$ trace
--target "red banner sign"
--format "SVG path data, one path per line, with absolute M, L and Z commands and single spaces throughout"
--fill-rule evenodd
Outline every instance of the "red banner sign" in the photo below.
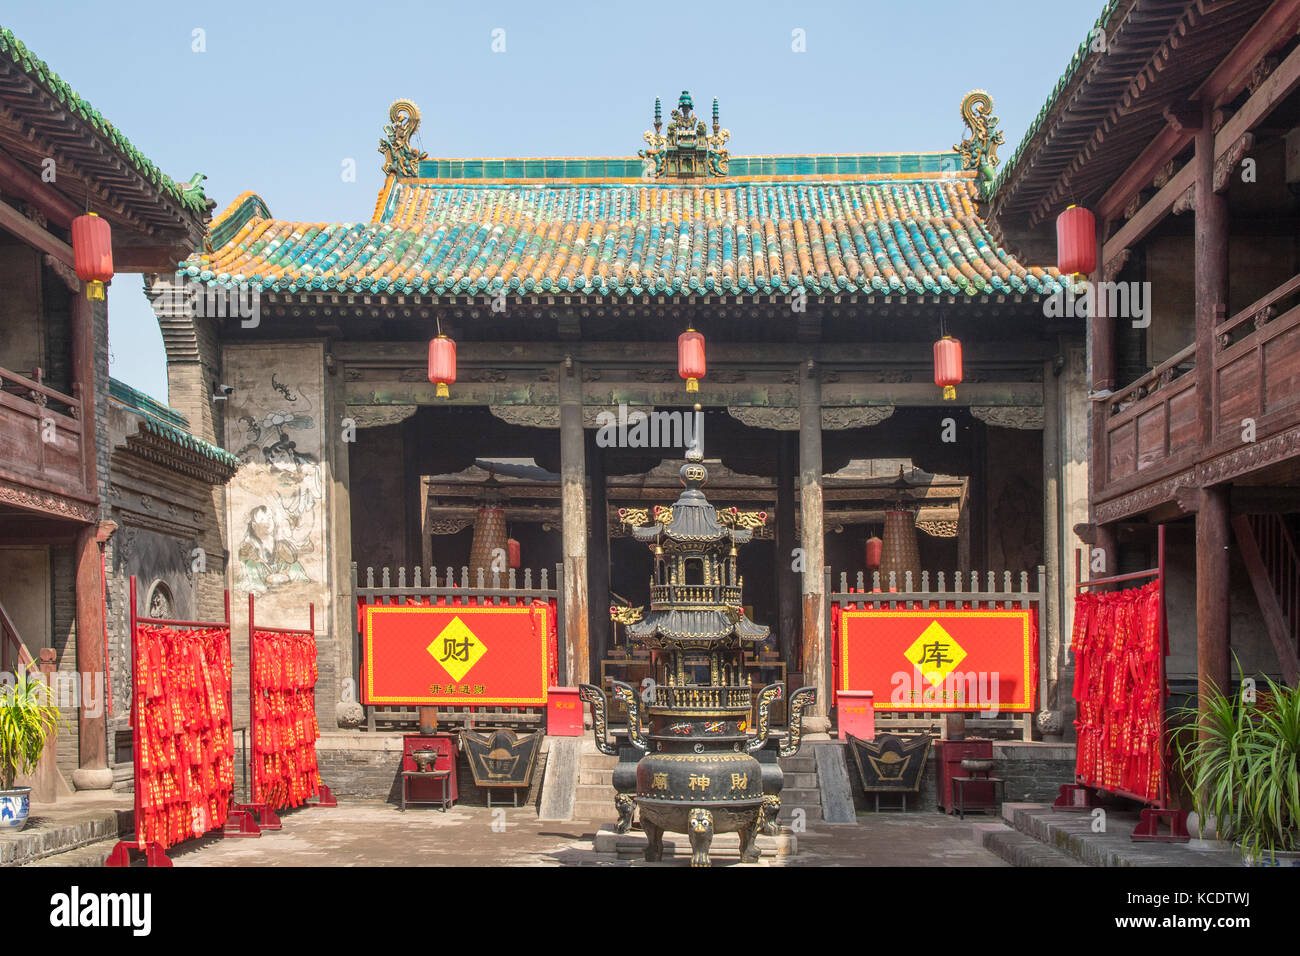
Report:
M 547 603 L 536 602 L 528 606 L 490 606 L 365 605 L 363 609 L 363 703 L 370 705 L 544 705 L 547 701 L 553 611 Z
M 1031 610 L 881 610 L 844 608 L 839 612 L 839 690 L 873 691 L 876 711 L 973 711 L 1028 712 L 1034 709 L 1037 631 Z

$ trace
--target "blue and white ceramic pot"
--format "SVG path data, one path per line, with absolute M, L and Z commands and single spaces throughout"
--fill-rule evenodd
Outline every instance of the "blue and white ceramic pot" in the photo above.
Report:
M 0 831 L 7 832 L 16 832 L 24 828 L 29 815 L 31 787 L 18 787 L 10 790 L 0 790 Z

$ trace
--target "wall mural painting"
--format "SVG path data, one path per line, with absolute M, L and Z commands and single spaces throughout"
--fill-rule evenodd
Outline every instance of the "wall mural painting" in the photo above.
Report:
M 326 584 L 324 497 L 325 477 L 321 456 L 323 440 L 321 416 L 322 393 L 320 349 L 315 346 L 301 349 L 243 347 L 227 349 L 223 368 L 235 387 L 227 414 L 228 446 L 245 462 L 232 484 L 230 504 L 231 536 L 235 545 L 234 588 L 237 593 L 276 596 L 301 595 L 295 603 L 318 600 L 314 592 L 323 592 Z

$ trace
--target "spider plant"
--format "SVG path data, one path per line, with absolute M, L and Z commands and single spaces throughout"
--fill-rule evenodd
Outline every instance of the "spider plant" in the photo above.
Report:
M 13 790 L 16 775 L 31 773 L 39 760 L 49 736 L 56 732 L 62 719 L 58 708 L 50 702 L 49 688 L 42 678 L 25 669 L 19 669 L 16 674 L 11 675 L 12 681 L 0 682 L 0 791 Z
M 1300 851 L 1300 690 L 1277 684 L 1265 676 L 1266 690 L 1228 694 L 1213 686 L 1204 693 L 1204 714 L 1199 717 L 1200 739 L 1190 739 L 1178 748 L 1178 761 L 1193 792 L 1197 811 L 1203 821 L 1215 818 L 1221 836 L 1232 835 L 1246 860 L 1276 862 L 1276 853 Z M 1197 710 L 1187 707 L 1186 716 L 1197 719 Z

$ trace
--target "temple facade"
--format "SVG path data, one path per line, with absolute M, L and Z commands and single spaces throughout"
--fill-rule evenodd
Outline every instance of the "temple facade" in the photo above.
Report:
M 826 599 L 828 577 L 866 572 L 866 541 L 883 534 L 898 590 L 955 574 L 1047 571 L 1041 657 L 1049 679 L 1041 707 L 1049 734 L 1062 733 L 1060 680 L 1070 608 L 1060 560 L 1087 514 L 1086 322 L 1047 316 L 1046 302 L 1066 287 L 1047 256 L 1024 262 L 1002 247 L 983 217 L 1003 138 L 987 93 L 953 99 L 969 134 L 960 144 L 912 154 L 733 155 L 716 100 L 704 117 L 684 91 L 666 116 L 657 99 L 641 148 L 616 157 L 436 159 L 412 146 L 422 118 L 414 102 L 394 102 L 379 147 L 386 179 L 368 220 L 345 223 L 279 221 L 255 193 L 241 195 L 213 220 L 207 248 L 149 285 L 168 348 L 172 403 L 200 435 L 241 459 L 225 498 L 230 582 L 236 602 L 252 591 L 270 620 L 316 603 L 322 721 L 357 719 L 347 688 L 358 672 L 353 575 L 389 569 L 393 581 L 471 568 L 476 518 L 489 496 L 528 569 L 559 569 L 563 580 L 560 681 L 572 685 L 608 678 L 626 649 L 609 608 L 648 604 L 641 554 L 620 511 L 654 498 L 671 503 L 689 442 L 700 438 L 718 509 L 764 514 L 741 565 L 754 619 L 773 625 L 760 654 L 791 682 L 819 690 L 807 727 L 826 720 L 832 653 Z M 935 382 L 933 344 L 947 334 L 962 342 L 965 371 L 950 400 Z M 706 337 L 707 369 L 693 393 L 678 375 L 676 339 L 690 328 Z M 442 334 L 455 341 L 457 372 L 444 399 L 428 377 L 429 341 Z

